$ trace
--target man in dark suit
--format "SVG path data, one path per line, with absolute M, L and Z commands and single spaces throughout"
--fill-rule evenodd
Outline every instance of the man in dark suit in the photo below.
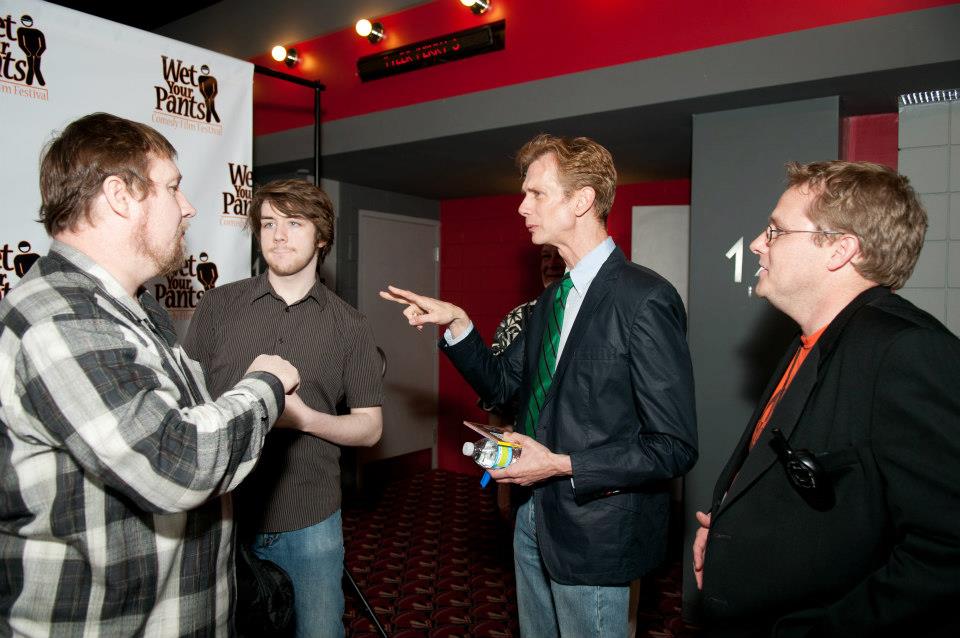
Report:
M 765 229 L 750 245 L 762 266 L 756 292 L 797 322 L 802 333 L 788 348 L 744 434 L 716 484 L 709 514 L 697 513 L 701 526 L 694 543 L 694 567 L 705 613 L 719 636 L 960 636 L 955 605 L 960 598 L 960 341 L 933 317 L 892 293 L 906 283 L 922 249 L 927 217 L 907 179 L 880 165 L 837 161 L 788 166 L 789 188 L 781 197 Z
M 535 244 L 557 245 L 569 273 L 547 288 L 534 307 L 528 326 L 498 358 L 482 342 L 464 310 L 453 305 L 392 287 L 382 296 L 408 305 L 404 313 L 415 327 L 430 323 L 449 326 L 440 346 L 485 402 L 500 404 L 519 394 L 522 415 L 510 440 L 523 446 L 521 457 L 507 468 L 490 473 L 498 481 L 532 487 L 518 512 L 514 546 L 520 624 L 524 637 L 627 636 L 630 583 L 658 564 L 664 556 L 669 505 L 668 480 L 688 472 L 697 458 L 692 372 L 685 335 L 686 321 L 683 305 L 675 289 L 656 273 L 628 261 L 606 233 L 606 219 L 615 195 L 616 174 L 609 151 L 590 139 L 540 135 L 521 148 L 517 162 L 523 176 L 523 201 L 519 210 Z

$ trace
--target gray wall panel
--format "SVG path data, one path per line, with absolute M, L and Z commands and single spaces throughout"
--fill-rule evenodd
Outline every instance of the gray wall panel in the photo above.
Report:
M 758 258 L 748 251 L 748 244 L 760 233 L 785 186 L 785 162 L 836 159 L 839 151 L 839 98 L 832 97 L 694 116 L 691 205 L 689 339 L 695 372 L 700 442 L 700 460 L 685 482 L 684 598 L 687 615 L 695 613 L 696 594 L 689 550 L 697 526 L 693 512 L 708 507 L 715 481 L 744 430 L 761 393 L 790 338 L 798 331 L 796 324 L 752 294 Z M 742 283 L 734 283 L 734 261 L 724 255 L 743 236 Z
M 357 302 L 357 288 L 358 268 L 357 255 L 359 223 L 358 214 L 360 209 L 436 220 L 440 220 L 440 203 L 437 201 L 345 183 L 340 183 L 340 204 L 336 242 L 338 256 L 337 265 L 337 294 L 356 308 Z
M 960 216 L 955 215 L 960 209 L 960 145 L 956 144 L 956 130 L 960 128 L 960 102 L 955 101 L 902 106 L 899 110 L 899 171 L 910 179 L 912 186 L 918 191 L 927 210 L 929 223 L 923 248 L 913 273 L 900 293 L 943 322 L 956 334 L 960 334 L 960 243 Z M 947 213 L 952 205 L 954 214 Z

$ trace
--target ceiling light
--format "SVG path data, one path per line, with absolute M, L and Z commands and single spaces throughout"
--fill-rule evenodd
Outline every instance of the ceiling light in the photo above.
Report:
M 361 19 L 356 24 L 355 29 L 357 34 L 368 39 L 373 44 L 380 42 L 384 37 L 385 33 L 382 23 L 378 22 L 372 22 L 366 19 Z
M 284 62 L 287 66 L 292 68 L 298 62 L 298 52 L 293 48 L 287 48 L 281 45 L 277 45 L 272 48 L 271 53 L 271 57 L 278 62 Z
M 469 7 L 474 14 L 479 15 L 484 14 L 489 8 L 492 0 L 459 0 L 463 6 Z

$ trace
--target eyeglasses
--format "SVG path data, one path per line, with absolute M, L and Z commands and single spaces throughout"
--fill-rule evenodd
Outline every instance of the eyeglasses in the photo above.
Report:
M 797 233 L 803 233 L 827 235 L 841 235 L 845 233 L 838 231 L 812 230 L 796 230 L 782 229 L 772 225 L 765 228 L 765 234 L 767 243 L 771 243 L 777 238 L 782 235 Z
M 814 453 L 805 449 L 794 450 L 789 444 L 779 428 L 772 428 L 770 443 L 776 453 L 779 460 L 784 467 L 789 481 L 793 487 L 808 504 L 819 511 L 824 511 L 833 507 L 835 500 L 832 482 L 829 476 L 817 459 Z

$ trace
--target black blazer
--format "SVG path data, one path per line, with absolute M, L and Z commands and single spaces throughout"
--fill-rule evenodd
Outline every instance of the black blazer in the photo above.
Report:
M 692 373 L 685 333 L 687 318 L 676 290 L 655 272 L 627 261 L 620 249 L 615 249 L 592 282 L 563 350 L 536 429 L 536 438 L 553 452 L 571 455 L 574 476 L 548 480 L 533 489 L 539 546 L 551 578 L 563 584 L 618 585 L 631 581 L 661 562 L 665 552 L 669 505 L 668 480 L 687 472 L 698 457 Z M 544 291 L 525 330 L 500 357 L 494 357 L 475 331 L 453 347 L 441 341 L 441 348 L 486 403 L 502 403 L 519 392 L 521 406 L 526 405 L 546 321 L 558 283 Z
M 821 636 L 895 636 L 958 635 L 956 603 L 960 602 L 960 341 L 931 316 L 879 286 L 862 293 L 834 319 L 809 354 L 752 451 L 747 450 L 753 427 L 799 343 L 798 338 L 789 348 L 715 488 L 703 580 L 703 611 L 720 627 L 726 626 L 732 635 Z M 807 502 L 789 482 L 786 471 L 770 444 L 772 428 L 779 428 L 793 448 L 813 451 L 832 480 L 833 506 Z

